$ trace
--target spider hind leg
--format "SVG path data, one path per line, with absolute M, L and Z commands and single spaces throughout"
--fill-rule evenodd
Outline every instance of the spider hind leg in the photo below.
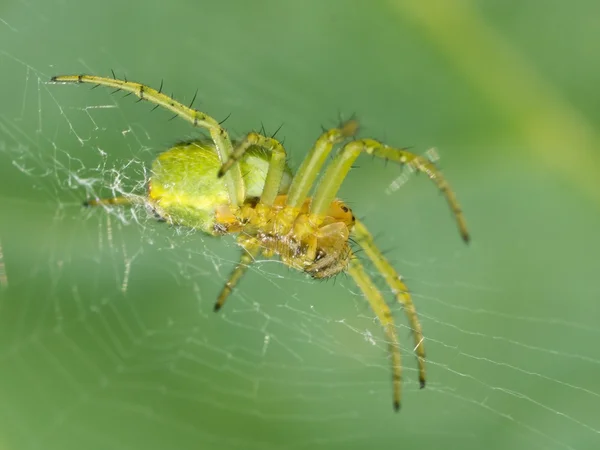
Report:
M 133 203 L 130 198 L 122 197 L 112 197 L 108 198 L 96 198 L 85 200 L 81 205 L 85 207 L 104 206 L 113 206 L 111 205 L 120 206 L 128 206 Z
M 214 311 L 216 312 L 220 310 L 229 296 L 246 272 L 249 267 L 254 261 L 259 252 L 260 247 L 251 241 L 246 243 L 240 242 L 243 248 L 243 251 L 239 262 L 228 278 L 220 293 L 214 306 Z

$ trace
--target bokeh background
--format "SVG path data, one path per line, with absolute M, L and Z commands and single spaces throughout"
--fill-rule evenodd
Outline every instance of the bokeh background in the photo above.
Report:
M 600 3 L 593 1 L 319 1 L 76 1 L 4 0 L 0 12 L 0 449 L 385 449 L 591 449 L 600 447 L 600 381 L 598 255 L 600 251 L 600 155 L 599 151 Z M 441 166 L 463 205 L 474 241 L 467 247 L 461 242 L 444 201 L 424 177 L 403 177 L 399 168 L 363 157 L 340 192 L 362 218 L 412 289 L 426 335 L 429 385 L 419 391 L 409 330 L 401 310 L 380 282 L 393 308 L 402 341 L 405 368 L 403 410 L 392 412 L 390 373 L 383 333 L 351 280 L 341 276 L 329 283 L 316 283 L 276 262 L 261 261 L 251 270 L 220 315 L 212 314 L 212 303 L 239 254 L 232 238 L 214 240 L 156 223 L 142 210 L 83 210 L 82 199 L 121 190 L 140 192 L 152 158 L 175 141 L 198 136 L 198 131 L 160 111 L 101 89 L 46 84 L 51 75 L 77 73 L 109 75 L 111 68 L 120 76 L 158 86 L 187 103 L 198 89 L 196 106 L 226 123 L 234 138 L 251 129 L 280 130 L 295 168 L 323 127 L 355 112 L 363 124 L 362 134 L 422 152 L 436 146 Z

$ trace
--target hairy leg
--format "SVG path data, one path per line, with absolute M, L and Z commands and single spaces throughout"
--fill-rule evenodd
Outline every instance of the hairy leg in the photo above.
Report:
M 419 378 L 421 389 L 425 386 L 426 381 L 424 339 L 421 326 L 410 294 L 400 275 L 395 270 L 375 244 L 372 236 L 363 223 L 357 220 L 353 230 L 356 241 L 363 249 L 375 266 L 379 273 L 383 275 L 386 282 L 394 294 L 398 302 L 403 305 L 405 313 L 408 319 L 414 338 L 414 350 L 417 356 L 419 372 Z
M 324 132 L 317 140 L 315 144 L 303 161 L 300 167 L 294 177 L 288 193 L 287 205 L 296 208 L 300 208 L 306 199 L 313 184 L 333 146 L 356 134 L 358 127 L 358 122 L 353 119 L 341 124 L 339 128 L 335 128 Z
M 244 140 L 239 143 L 232 153 L 230 157 L 222 166 L 219 171 L 218 176 L 222 178 L 235 163 L 242 159 L 246 151 L 252 146 L 258 146 L 271 151 L 271 158 L 268 171 L 260 201 L 260 203 L 271 207 L 279 192 L 280 186 L 286 163 L 286 153 L 284 148 L 278 140 L 253 132 L 248 134 Z
M 384 329 L 388 343 L 392 366 L 393 396 L 393 406 L 396 411 L 400 410 L 401 396 L 401 375 L 402 371 L 400 349 L 398 342 L 396 331 L 391 312 L 381 294 L 371 279 L 364 270 L 363 266 L 357 258 L 353 257 L 351 260 L 348 271 L 368 301 L 372 309 L 378 317 L 379 321 Z
M 390 160 L 402 164 L 406 164 L 418 171 L 426 173 L 444 195 L 453 213 L 462 238 L 466 243 L 470 239 L 463 213 L 452 189 L 441 173 L 433 163 L 425 158 L 402 149 L 393 148 L 372 139 L 361 139 L 346 144 L 331 163 L 319 182 L 311 204 L 311 212 L 317 222 L 327 210 L 337 194 L 340 187 L 357 157 L 363 152 L 386 160 Z
M 102 198 L 86 200 L 82 205 L 88 207 L 97 206 L 106 206 L 110 205 L 127 206 L 131 205 L 134 203 L 131 199 L 124 197 L 113 197 L 109 198 Z
M 162 93 L 162 86 L 157 90 L 139 83 L 113 78 L 85 75 L 61 75 L 52 77 L 50 81 L 54 83 L 86 83 L 110 87 L 132 93 L 142 100 L 146 100 L 173 112 L 180 117 L 198 127 L 208 130 L 218 152 L 221 162 L 225 163 L 229 158 L 233 150 L 231 142 L 227 132 L 215 119 L 204 113 L 176 101 L 171 97 Z M 226 182 L 231 203 L 235 206 L 241 205 L 245 197 L 243 182 L 239 165 L 236 165 L 226 178 Z
M 218 311 L 221 309 L 228 297 L 246 272 L 248 268 L 254 261 L 260 249 L 260 247 L 257 242 L 247 242 L 242 244 L 243 249 L 240 261 L 231 274 L 221 291 L 214 306 L 214 311 Z

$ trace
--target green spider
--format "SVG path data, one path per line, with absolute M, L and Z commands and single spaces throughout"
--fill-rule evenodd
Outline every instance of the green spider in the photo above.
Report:
M 314 278 L 327 278 L 344 271 L 349 273 L 363 293 L 383 327 L 388 341 L 392 367 L 394 409 L 399 411 L 401 399 L 401 354 L 392 314 L 382 295 L 349 246 L 350 236 L 363 249 L 403 307 L 411 326 L 417 358 L 420 386 L 425 387 L 425 355 L 422 330 L 409 292 L 402 279 L 374 243 L 373 238 L 363 223 L 356 219 L 350 208 L 336 196 L 354 161 L 362 153 L 393 161 L 426 173 L 444 194 L 457 222 L 463 241 L 468 242 L 469 236 L 464 218 L 454 193 L 445 179 L 432 162 L 405 149 L 393 148 L 372 139 L 359 139 L 345 143 L 322 176 L 311 198 L 309 193 L 328 156 L 334 147 L 354 136 L 358 128 L 357 120 L 351 120 L 322 133 L 294 176 L 287 165 L 285 148 L 276 139 L 251 132 L 234 147 L 225 129 L 214 119 L 206 114 L 178 102 L 160 91 L 139 83 L 88 75 L 64 75 L 52 77 L 51 82 L 84 83 L 107 86 L 132 93 L 140 98 L 168 109 L 194 125 L 209 131 L 212 142 L 194 141 L 178 145 L 160 154 L 153 162 L 146 201 L 159 217 L 170 223 L 192 228 L 214 236 L 235 233 L 243 250 L 240 262 L 233 271 L 217 299 L 215 310 L 219 310 L 248 268 L 259 254 L 269 257 L 277 254 L 286 265 L 307 273 Z M 131 198 L 92 199 L 86 205 L 131 204 Z

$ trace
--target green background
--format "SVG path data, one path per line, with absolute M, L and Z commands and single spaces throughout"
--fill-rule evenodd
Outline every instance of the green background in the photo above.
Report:
M 600 217 L 599 97 L 600 4 L 595 1 L 227 1 L 5 1 L 0 4 L 0 424 L 0 449 L 289 449 L 382 448 L 439 449 L 591 449 L 600 447 L 600 354 L 598 265 Z M 390 373 L 383 333 L 351 280 L 343 276 L 330 283 L 316 283 L 272 261 L 255 265 L 219 316 L 212 313 L 212 303 L 239 254 L 232 239 L 213 240 L 155 223 L 144 211 L 89 211 L 78 206 L 89 195 L 110 195 L 112 186 L 136 189 L 154 155 L 179 139 L 198 136 L 186 123 L 103 89 L 45 84 L 52 74 L 88 73 L 109 76 L 110 70 L 156 87 L 164 79 L 166 91 L 187 103 L 198 88 L 197 107 L 221 119 L 232 113 L 226 124 L 234 137 L 261 126 L 274 131 L 280 124 L 293 167 L 297 166 L 323 126 L 335 125 L 339 113 L 359 115 L 363 134 L 422 152 L 435 145 L 443 169 L 463 206 L 474 241 L 467 247 L 461 243 L 445 203 L 425 177 L 416 177 L 397 190 L 389 189 L 401 170 L 367 158 L 360 159 L 339 193 L 364 220 L 410 286 L 425 330 L 429 385 L 419 391 L 409 333 L 401 308 L 393 306 L 405 356 L 403 411 L 392 413 Z

